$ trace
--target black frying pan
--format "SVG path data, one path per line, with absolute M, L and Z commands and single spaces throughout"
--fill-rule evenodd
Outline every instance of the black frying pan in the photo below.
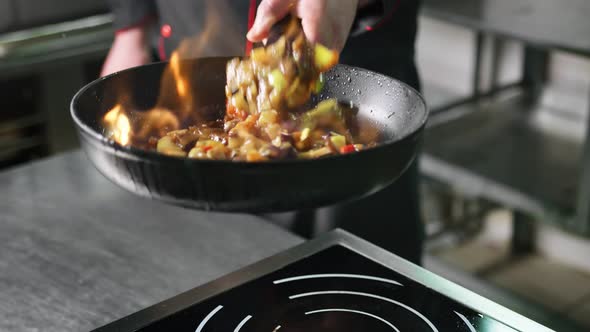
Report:
M 137 109 L 146 110 L 153 106 L 158 98 L 161 80 L 167 63 L 156 63 L 123 71 L 95 81 L 82 88 L 75 96 L 71 104 L 71 113 L 78 130 L 82 146 L 90 160 L 103 175 L 120 186 L 136 194 L 195 209 L 234 212 L 277 212 L 319 207 L 361 198 L 371 194 L 394 182 L 406 169 L 415 157 L 427 118 L 427 109 L 423 98 L 412 88 L 394 79 L 361 69 L 339 65 L 326 74 L 327 82 L 320 99 L 335 97 L 341 101 L 352 102 L 359 107 L 359 116 L 368 118 L 378 126 L 382 134 L 383 142 L 374 148 L 355 153 L 312 160 L 290 160 L 254 163 L 223 161 L 197 160 L 171 157 L 132 147 L 124 147 L 106 138 L 100 121 L 106 112 L 122 99 Z M 225 104 L 224 86 L 226 58 L 204 58 L 193 60 L 185 60 L 183 64 L 192 68 L 192 87 L 198 103 L 196 110 L 222 109 Z

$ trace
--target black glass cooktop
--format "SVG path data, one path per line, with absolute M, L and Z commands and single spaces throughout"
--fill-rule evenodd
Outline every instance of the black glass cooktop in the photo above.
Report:
M 97 330 L 101 332 L 124 331 L 158 332 L 163 331 L 190 332 L 350 332 L 367 331 L 376 332 L 407 331 L 443 332 L 454 331 L 477 332 L 524 331 L 550 331 L 545 328 L 494 304 L 394 256 L 342 232 L 338 232 L 307 246 L 303 246 L 193 290 Z M 394 266 L 381 264 L 390 257 L 390 263 L 402 264 L 400 272 Z M 413 272 L 422 274 L 417 281 Z M 358 248 L 352 248 L 354 243 L 363 244 Z M 340 236 L 349 241 L 337 241 Z

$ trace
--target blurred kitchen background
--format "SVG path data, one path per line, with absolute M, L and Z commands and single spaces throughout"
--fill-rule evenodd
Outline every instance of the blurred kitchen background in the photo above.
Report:
M 424 211 L 429 237 L 425 262 L 427 268 L 542 323 L 555 326 L 573 321 L 590 326 L 590 145 L 586 144 L 590 89 L 590 6 L 579 0 L 558 1 L 552 0 L 501 0 L 495 1 L 425 0 L 421 17 L 417 55 L 426 98 L 433 112 L 427 133 L 422 160 Z M 97 77 L 112 38 L 111 19 L 104 0 L 0 0 L 0 170 L 77 148 L 78 144 L 69 113 L 69 100 L 81 86 Z

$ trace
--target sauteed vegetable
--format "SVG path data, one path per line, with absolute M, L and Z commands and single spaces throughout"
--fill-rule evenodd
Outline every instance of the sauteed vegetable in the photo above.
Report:
M 225 117 L 215 122 L 197 125 L 184 129 L 171 131 L 161 137 L 150 139 L 151 146 L 160 153 L 173 156 L 203 159 L 259 161 L 293 158 L 311 159 L 331 155 L 344 154 L 362 150 L 376 140 L 360 140 L 355 130 L 358 124 L 353 107 L 341 105 L 336 99 L 324 100 L 309 110 L 310 98 L 321 91 L 324 81 L 322 74 L 337 64 L 339 54 L 321 45 L 308 42 L 298 22 L 291 20 L 284 33 L 277 41 L 268 46 L 255 48 L 248 59 L 234 58 L 226 65 L 227 77 L 225 92 L 227 98 Z

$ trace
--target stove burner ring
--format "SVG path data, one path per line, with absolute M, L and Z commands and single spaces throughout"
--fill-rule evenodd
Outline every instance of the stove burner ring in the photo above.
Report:
M 197 288 L 95 331 L 140 331 L 233 332 L 338 332 L 361 331 L 381 332 L 420 331 L 439 332 L 516 331 L 554 331 L 454 284 L 394 256 L 387 262 L 379 254 L 379 250 L 343 231 L 292 250 L 288 254 L 264 261 Z
M 410 312 L 426 323 L 433 332 L 440 332 L 429 319 L 417 310 L 403 303 L 390 298 L 374 294 L 354 291 L 342 290 L 326 290 L 312 292 L 302 293 L 289 296 L 289 300 L 293 300 L 307 297 L 325 295 L 348 295 L 366 297 L 388 302 L 404 309 Z M 376 281 L 403 287 L 404 285 L 394 280 L 374 276 L 357 274 L 330 273 L 324 274 L 313 274 L 296 276 L 280 279 L 273 281 L 273 285 L 278 285 L 296 281 L 325 278 L 343 278 Z M 372 318 L 385 324 L 396 332 L 401 332 L 394 324 L 384 318 L 372 313 L 345 308 L 322 308 L 304 312 L 306 316 L 337 312 L 353 314 Z M 195 332 L 203 332 L 206 324 L 225 306 L 219 305 L 210 312 L 199 324 Z M 477 332 L 475 328 L 467 318 L 466 316 L 456 311 L 453 311 L 467 327 L 470 332 Z M 240 321 L 232 332 L 240 332 L 243 328 L 253 316 L 248 315 Z M 274 332 L 281 328 L 279 324 Z
M 469 321 L 463 314 L 459 313 L 456 311 L 453 312 L 466 324 L 466 326 L 469 328 L 470 332 L 477 332 L 473 326 Z
M 252 317 L 251 315 L 248 315 L 238 324 L 234 331 L 235 332 L 239 332 L 240 330 Z
M 306 312 L 305 315 L 309 315 L 330 312 L 344 312 L 357 314 L 367 316 L 375 319 L 380 321 L 384 323 L 390 327 L 396 332 L 400 332 L 400 330 L 391 323 L 383 318 L 373 314 L 362 311 L 356 310 L 347 309 L 339 308 L 330 308 L 328 309 L 323 309 Z
M 201 332 L 209 320 L 219 311 L 224 307 L 221 305 L 219 305 L 204 318 L 198 326 L 195 332 Z
M 407 305 L 389 298 L 373 294 L 352 291 L 334 290 L 330 290 L 328 291 L 321 291 L 305 293 L 290 296 L 289 299 L 293 300 L 294 299 L 312 296 L 323 295 L 350 295 L 367 297 L 382 300 L 394 304 L 407 310 L 411 312 L 417 316 L 421 319 L 430 327 L 433 332 L 439 332 L 438 330 L 430 320 L 418 311 L 414 309 Z

